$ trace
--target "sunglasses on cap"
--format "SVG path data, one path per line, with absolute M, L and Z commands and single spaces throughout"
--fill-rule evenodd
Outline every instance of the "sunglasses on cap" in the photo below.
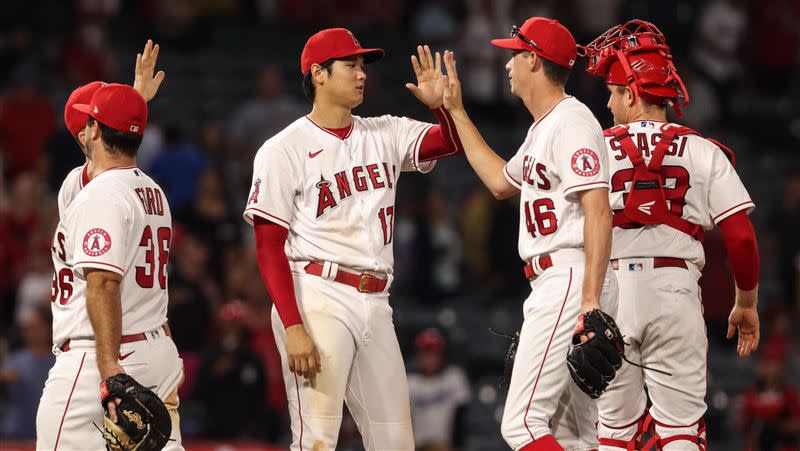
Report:
M 520 31 L 519 26 L 513 25 L 511 32 L 511 37 L 515 37 L 518 38 L 535 49 L 541 51 L 542 51 L 541 47 L 540 47 L 533 41 L 525 37 Z

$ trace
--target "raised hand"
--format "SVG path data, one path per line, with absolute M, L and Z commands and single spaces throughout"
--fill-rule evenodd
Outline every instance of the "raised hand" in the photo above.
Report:
M 152 40 L 148 39 L 142 53 L 137 54 L 135 70 L 135 78 L 133 86 L 144 98 L 148 102 L 155 96 L 159 88 L 165 77 L 165 71 L 159 71 L 153 76 L 159 52 L 159 44 L 154 45 Z
M 431 109 L 435 109 L 442 105 L 442 98 L 443 92 L 442 83 L 441 56 L 439 52 L 435 52 L 435 60 L 432 54 L 429 45 L 417 46 L 418 56 L 414 55 L 411 56 L 411 61 L 417 80 L 417 84 L 408 83 L 405 85 L 417 98 Z
M 446 75 L 441 75 L 443 90 L 443 102 L 444 106 L 451 114 L 457 111 L 463 111 L 464 109 L 460 82 L 458 77 L 454 55 L 452 51 L 446 50 L 444 53 L 444 63 L 447 73 Z

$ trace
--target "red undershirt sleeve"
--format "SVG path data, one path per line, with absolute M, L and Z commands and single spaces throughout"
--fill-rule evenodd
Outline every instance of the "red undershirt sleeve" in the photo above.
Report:
M 733 271 L 737 287 L 744 291 L 751 291 L 757 286 L 759 275 L 760 261 L 757 242 L 754 228 L 745 211 L 739 211 L 723 220 L 718 224 L 723 234 L 729 258 Z
M 288 234 L 288 229 L 280 225 L 271 222 L 258 216 L 254 216 L 255 226 L 256 250 L 259 269 L 263 280 L 274 303 L 285 328 L 302 323 L 296 300 L 291 272 L 284 247 Z
M 446 157 L 454 156 L 464 152 L 462 144 L 457 133 L 455 124 L 449 112 L 442 106 L 432 110 L 438 119 L 438 124 L 430 128 L 423 138 L 419 150 L 419 161 L 423 162 L 428 161 L 437 160 Z

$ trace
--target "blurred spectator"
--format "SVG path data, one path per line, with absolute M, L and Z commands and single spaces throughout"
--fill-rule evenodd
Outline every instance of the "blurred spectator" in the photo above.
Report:
M 28 254 L 27 263 L 17 291 L 15 321 L 20 324 L 42 306 L 49 306 L 53 279 L 53 268 L 50 250 L 51 246 L 50 241 L 42 241 L 31 245 L 32 249 Z
M 447 365 L 444 353 L 446 344 L 442 335 L 435 329 L 426 329 L 417 335 L 415 341 L 416 353 L 415 360 L 417 368 L 408 375 L 409 392 L 411 403 L 414 438 L 418 450 L 448 451 L 461 449 L 464 445 L 465 433 L 465 413 L 467 404 L 471 397 L 469 381 L 463 368 L 455 365 Z
M 11 89 L 0 102 L 0 157 L 3 161 L 3 169 L 6 176 L 12 178 L 24 172 L 40 170 L 41 157 L 46 144 L 55 127 L 55 118 L 54 113 L 47 99 L 40 93 L 33 80 L 26 79 L 21 73 L 12 84 Z
M 728 317 L 734 304 L 735 294 L 735 285 L 732 270 L 727 255 L 724 238 L 718 227 L 705 233 L 703 244 L 706 262 L 702 272 L 702 276 L 699 282 L 701 288 L 703 309 L 703 315 L 706 321 L 709 339 L 724 345 L 735 346 L 736 340 L 729 341 L 725 340 L 728 324 Z
M 207 42 L 209 33 L 203 22 L 199 20 L 200 11 L 202 2 L 198 2 L 190 0 L 164 0 L 157 2 L 158 7 L 155 26 L 157 42 L 169 48 L 181 51 L 194 51 L 204 46 Z
M 476 104 L 480 109 L 490 107 L 498 101 L 503 85 L 500 80 L 505 77 L 504 64 L 502 60 L 506 55 L 498 48 L 487 44 L 492 38 L 507 34 L 510 29 L 509 20 L 501 16 L 501 11 L 493 5 L 493 0 L 477 0 L 469 2 L 469 13 L 465 22 L 461 36 L 462 57 L 460 62 L 464 68 L 462 78 L 465 99 Z
M 208 164 L 208 159 L 192 144 L 186 140 L 182 131 L 178 126 L 173 125 L 166 128 L 164 149 L 154 158 L 146 172 L 157 181 L 164 190 L 172 212 L 177 212 L 186 207 L 195 199 L 198 178 Z
M 25 273 L 30 244 L 38 229 L 40 222 L 40 207 L 43 203 L 42 183 L 33 173 L 22 173 L 14 179 L 7 201 L 0 208 L 0 261 L 4 270 L 0 272 L 0 293 L 4 299 L 14 299 L 12 293 Z M 2 306 L 4 311 L 6 306 Z
M 116 58 L 108 45 L 104 28 L 96 23 L 84 23 L 76 28 L 74 37 L 62 45 L 60 52 L 60 61 L 62 70 L 70 85 L 77 86 L 99 80 L 117 80 L 119 70 Z
M 455 294 L 461 288 L 461 272 L 462 250 L 461 238 L 453 222 L 450 209 L 446 198 L 446 194 L 442 189 L 436 188 L 429 193 L 427 201 L 427 217 L 429 221 L 430 233 L 430 239 L 432 247 L 432 283 L 438 297 Z
M 712 0 L 701 14 L 698 26 L 697 41 L 692 47 L 692 59 L 703 78 L 709 81 L 715 92 L 716 99 L 721 102 L 720 110 L 723 114 L 730 114 L 730 98 L 742 73 L 740 52 L 744 38 L 747 24 L 747 13 L 744 0 Z
M 426 0 L 417 5 L 415 15 L 413 16 L 412 31 L 418 42 L 427 44 L 436 49 L 453 49 L 458 37 L 460 22 L 464 15 L 463 5 L 459 2 L 454 0 Z
M 197 182 L 197 191 L 193 202 L 174 214 L 174 220 L 183 224 L 189 233 L 195 236 L 202 242 L 206 244 L 210 253 L 208 269 L 216 280 L 222 280 L 225 263 L 224 256 L 225 250 L 234 245 L 240 244 L 241 219 L 238 211 L 233 212 L 224 192 L 224 183 L 216 169 L 212 167 L 208 167 L 201 173 Z
M 25 59 L 33 57 L 32 46 L 33 41 L 31 29 L 24 25 L 20 24 L 16 24 L 8 29 L 0 31 L 0 67 L 5 68 L 0 74 L 0 86 L 4 85 L 14 73 L 17 65 L 22 63 Z
M 797 70 L 800 57 L 800 2 L 793 0 L 771 0 L 768 5 L 758 2 L 749 2 L 749 12 L 751 16 L 751 28 L 748 38 L 751 71 L 759 91 L 775 94 L 784 93 L 790 86 L 790 81 L 794 79 L 791 75 Z
M 784 364 L 786 355 L 780 347 L 764 345 L 759 350 L 760 359 L 757 369 L 757 379 L 754 385 L 744 393 L 742 410 L 738 424 L 745 436 L 745 451 L 797 451 L 800 447 L 800 397 L 796 388 L 789 384 L 786 378 Z
M 5 415 L 2 421 L 2 437 L 12 439 L 35 439 L 36 415 L 39 402 L 48 373 L 56 361 L 51 349 L 51 317 L 49 305 L 41 305 L 27 313 L 18 325 L 23 337 L 23 348 L 10 354 L 0 365 L 0 388 L 7 392 L 7 404 L 4 410 Z
M 232 148 L 239 158 L 252 159 L 256 152 L 264 143 L 268 139 L 294 121 L 308 112 L 308 108 L 301 102 L 287 95 L 282 74 L 278 66 L 266 66 L 261 69 L 256 77 L 255 96 L 247 100 L 235 110 L 231 118 L 229 132 Z
M 199 351 L 205 347 L 209 339 L 206 333 L 210 328 L 210 316 L 223 297 L 220 288 L 208 272 L 209 250 L 205 242 L 188 233 L 182 235 L 176 227 L 173 237 L 172 250 L 173 257 L 171 261 L 169 279 L 169 299 L 168 316 L 173 337 L 177 347 L 182 351 Z
M 777 273 L 782 286 L 784 299 L 789 306 L 798 302 L 797 294 L 800 287 L 797 275 L 798 270 L 797 259 L 800 254 L 800 236 L 797 232 L 800 228 L 800 169 L 793 168 L 787 171 L 784 181 L 784 189 L 782 203 L 770 213 L 768 219 L 769 247 L 772 251 L 773 264 L 777 267 Z
M 152 165 L 152 161 L 163 151 L 165 146 L 164 135 L 161 125 L 154 120 L 149 118 L 147 126 L 144 133 L 142 142 L 137 153 L 137 165 L 141 168 L 148 168 Z
M 237 199 L 244 199 L 250 187 L 251 163 L 257 151 L 267 140 L 294 121 L 306 114 L 309 110 L 306 105 L 286 94 L 282 73 L 277 66 L 265 66 L 259 72 L 257 76 L 254 96 L 238 106 L 232 115 L 228 127 L 228 133 L 234 164 L 230 165 L 230 171 L 227 175 L 234 183 L 231 194 Z
M 223 306 L 219 311 L 217 326 L 220 335 L 213 346 L 204 353 L 199 369 L 195 389 L 196 397 L 204 404 L 205 418 L 204 434 L 211 438 L 249 438 L 274 440 L 277 431 L 274 422 L 276 415 L 268 415 L 265 400 L 265 374 L 263 366 L 257 355 L 253 352 L 248 343 L 247 330 L 244 324 L 248 314 L 244 305 L 235 301 Z

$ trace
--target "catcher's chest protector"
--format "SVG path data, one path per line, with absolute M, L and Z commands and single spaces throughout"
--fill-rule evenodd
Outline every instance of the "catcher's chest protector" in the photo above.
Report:
M 605 131 L 605 136 L 615 136 L 634 168 L 634 175 L 630 191 L 625 198 L 623 210 L 615 213 L 614 220 L 614 226 L 625 227 L 632 227 L 657 224 L 665 224 L 700 240 L 703 236 L 699 225 L 693 224 L 670 212 L 664 190 L 664 181 L 661 171 L 664 158 L 669 147 L 677 137 L 682 135 L 697 134 L 694 130 L 684 127 L 676 126 L 663 128 L 661 138 L 654 148 L 649 164 L 645 163 L 641 150 L 633 141 L 626 125 L 620 125 Z

